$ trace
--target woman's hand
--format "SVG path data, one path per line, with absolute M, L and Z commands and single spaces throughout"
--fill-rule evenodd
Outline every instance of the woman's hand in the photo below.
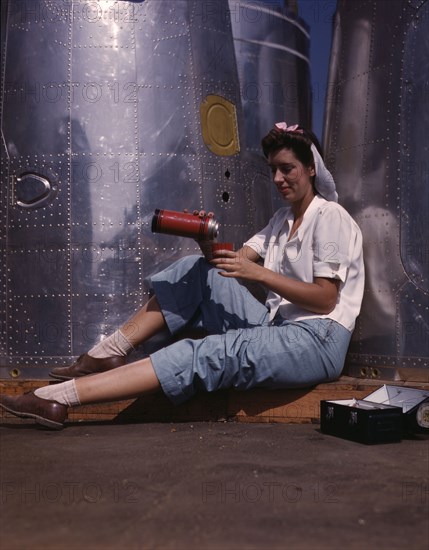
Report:
M 206 240 L 202 241 L 202 240 L 195 239 L 195 241 L 199 246 L 206 260 L 209 261 L 213 258 L 212 251 L 212 244 L 216 241 L 210 240 Z M 193 210 L 192 214 L 201 218 L 207 217 L 211 218 L 215 216 L 213 212 L 208 212 L 208 213 L 204 210 Z M 189 213 L 188 209 L 184 209 L 184 213 Z
M 222 250 L 216 251 L 213 259 L 210 263 L 220 269 L 219 274 L 225 277 L 231 277 L 260 283 L 266 288 L 273 291 L 292 303 L 302 308 L 317 314 L 329 314 L 335 307 L 337 300 L 340 284 L 339 280 L 317 277 L 311 283 L 296 280 L 268 269 L 257 263 L 258 256 L 251 248 L 244 247 L 237 252 Z
M 214 214 L 213 212 L 207 212 L 204 210 L 193 210 L 192 214 L 201 218 L 206 217 L 206 216 L 211 218 L 215 215 Z M 184 209 L 183 212 L 185 213 L 189 213 L 189 211 L 188 209 Z
M 213 254 L 213 258 L 210 262 L 211 264 L 220 269 L 219 274 L 225 277 L 240 278 L 249 281 L 259 281 L 265 268 L 257 263 L 256 263 L 253 251 L 247 247 L 242 247 L 239 251 L 235 252 L 227 250 L 218 250 Z

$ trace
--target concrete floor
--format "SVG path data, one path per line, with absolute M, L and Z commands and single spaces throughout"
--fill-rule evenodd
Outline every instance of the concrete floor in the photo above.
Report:
M 321 434 L 318 425 L 217 423 L 147 424 L 92 424 L 72 425 L 60 432 L 47 431 L 26 422 L 12 423 L 0 427 L 1 463 L 1 503 L 0 546 L 1 550 L 62 549 L 315 549 L 388 549 L 427 550 L 429 542 L 428 486 L 429 447 L 427 439 L 415 439 L 387 445 L 367 446 Z

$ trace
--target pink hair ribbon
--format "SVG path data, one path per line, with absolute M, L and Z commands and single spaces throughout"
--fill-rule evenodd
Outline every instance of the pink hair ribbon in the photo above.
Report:
M 296 124 L 288 127 L 286 122 L 279 122 L 275 124 L 275 127 L 279 130 L 281 130 L 287 132 L 295 132 L 302 133 L 304 132 L 300 129 L 298 124 Z

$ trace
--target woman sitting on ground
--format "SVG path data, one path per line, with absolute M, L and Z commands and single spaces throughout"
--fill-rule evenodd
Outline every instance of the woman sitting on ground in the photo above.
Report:
M 2 396 L 0 402 L 2 409 L 20 417 L 29 417 L 50 428 L 62 428 L 67 415 L 68 407 L 130 398 L 161 391 L 175 404 L 183 403 L 197 392 L 231 388 L 242 390 L 259 387 L 272 389 L 306 387 L 336 379 L 340 375 L 363 295 L 364 275 L 361 232 L 351 217 L 338 203 L 334 182 L 321 157 L 319 144 L 313 134 L 298 126 L 287 127 L 286 123 L 278 123 L 262 141 L 262 147 L 272 172 L 274 182 L 286 205 L 275 213 L 268 225 L 250 239 L 237 251 L 218 251 L 211 261 L 195 254 L 181 259 L 151 279 L 154 296 L 129 321 L 78 359 L 72 366 L 52 369 L 51 376 L 66 382 L 47 386 L 17 397 Z M 126 364 L 125 356 L 137 346 L 166 327 L 173 335 L 188 327 L 204 328 L 209 335 L 202 339 L 182 339 L 136 362 Z M 259 282 L 268 292 L 266 303 L 262 305 L 248 290 L 242 281 Z

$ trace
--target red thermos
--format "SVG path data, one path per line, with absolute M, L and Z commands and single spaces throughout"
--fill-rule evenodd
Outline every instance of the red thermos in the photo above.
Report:
M 162 233 L 191 238 L 202 241 L 214 240 L 217 237 L 219 225 L 214 218 L 207 216 L 202 217 L 187 213 L 160 209 L 156 209 L 152 221 L 152 232 L 157 233 Z

